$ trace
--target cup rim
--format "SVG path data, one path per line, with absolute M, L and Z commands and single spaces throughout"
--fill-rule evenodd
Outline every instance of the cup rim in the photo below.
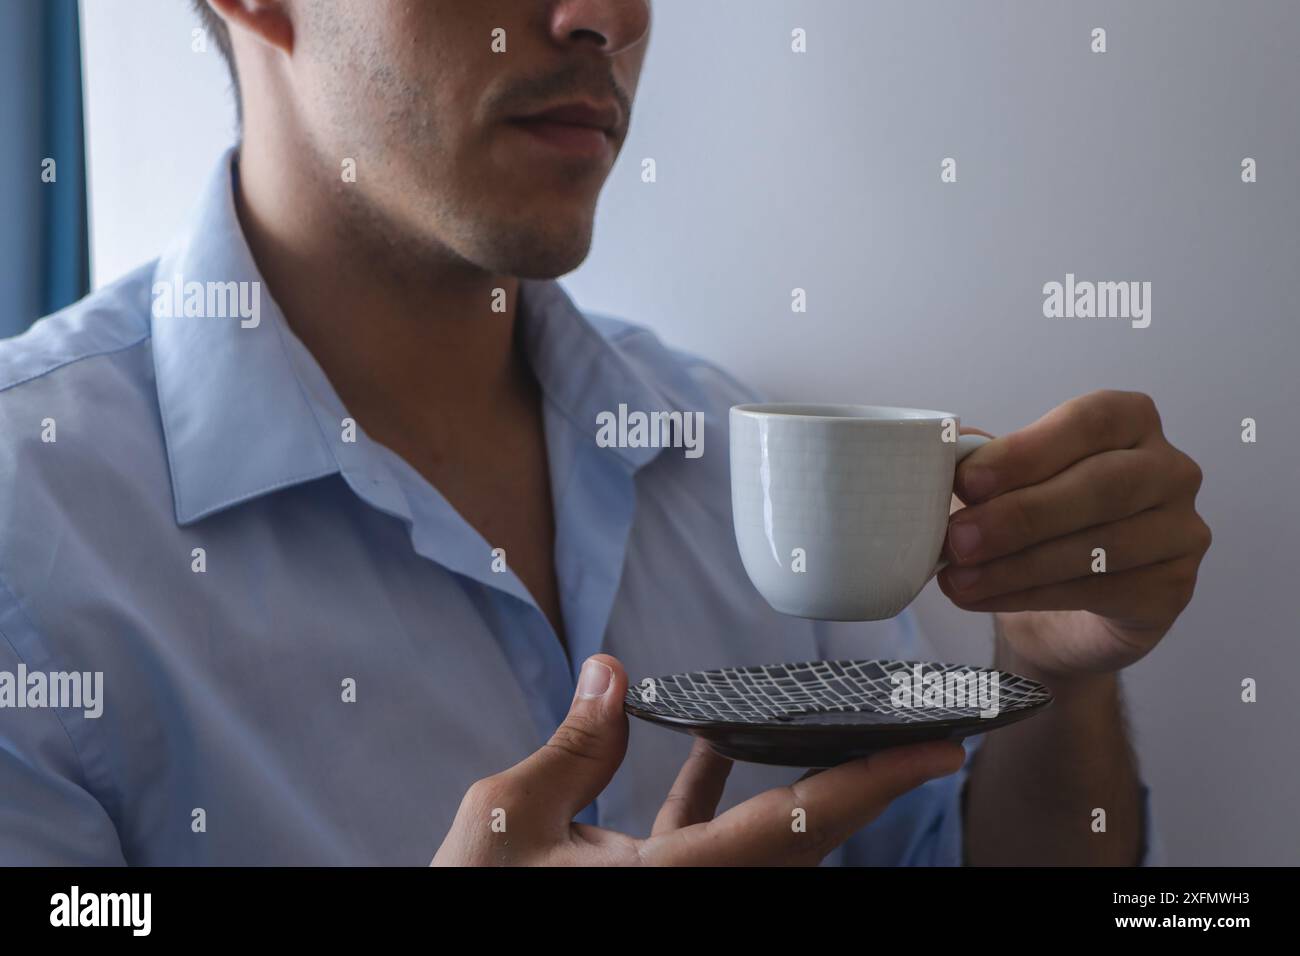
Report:
M 778 418 L 823 423 L 902 425 L 913 424 L 931 424 L 949 418 L 960 425 L 960 417 L 952 413 L 930 409 L 894 406 L 829 403 L 777 402 L 737 404 L 731 407 L 731 413 L 745 415 L 756 418 Z

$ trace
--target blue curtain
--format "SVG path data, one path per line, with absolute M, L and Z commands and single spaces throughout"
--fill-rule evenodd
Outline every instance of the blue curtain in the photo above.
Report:
M 89 263 L 78 0 L 0 0 L 0 194 L 5 198 L 0 210 L 0 338 L 18 333 L 41 316 L 57 310 L 83 296 L 89 289 Z

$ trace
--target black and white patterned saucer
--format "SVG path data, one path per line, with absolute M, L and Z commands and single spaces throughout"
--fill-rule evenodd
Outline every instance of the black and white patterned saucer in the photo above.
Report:
M 630 684 L 625 700 L 625 711 L 641 719 L 705 738 L 716 752 L 735 760 L 794 767 L 830 767 L 889 747 L 941 739 L 958 740 L 1025 719 L 1052 702 L 1051 692 L 1039 682 L 1012 673 L 962 665 L 892 660 L 841 660 L 730 668 L 644 679 Z

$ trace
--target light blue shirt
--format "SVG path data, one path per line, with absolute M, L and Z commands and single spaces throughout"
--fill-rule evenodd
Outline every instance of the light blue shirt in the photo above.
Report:
M 103 673 L 99 715 L 87 707 L 0 707 L 0 864 L 427 864 L 471 782 L 511 766 L 544 743 L 566 712 L 582 660 L 599 650 L 620 657 L 632 678 L 722 666 L 839 657 L 930 658 L 910 614 L 876 624 L 824 624 L 782 616 L 769 608 L 747 580 L 734 543 L 728 487 L 727 410 L 756 397 L 715 366 L 664 347 L 648 330 L 582 315 L 555 281 L 524 281 L 518 302 L 523 341 L 544 395 L 544 424 L 556 526 L 555 559 L 569 654 L 515 574 L 493 570 L 492 545 L 404 460 L 357 429 L 349 442 L 340 398 L 263 288 L 258 317 L 167 317 L 166 282 L 261 282 L 232 204 L 233 154 L 226 154 L 186 233 L 158 260 L 0 345 L 0 673 Z M 902 797 L 828 862 L 860 864 L 956 864 L 962 860 L 961 771 Z M 627 758 L 611 784 L 579 819 L 644 836 L 689 749 L 689 738 L 633 720 Z M 622 404 L 633 410 L 704 412 L 703 455 L 689 458 L 681 448 L 600 447 L 596 417 Z M 798 777 L 797 770 L 736 764 L 723 807 Z

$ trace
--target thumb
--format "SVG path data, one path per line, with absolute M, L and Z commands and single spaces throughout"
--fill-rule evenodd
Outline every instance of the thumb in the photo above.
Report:
M 627 676 L 620 662 L 612 656 L 597 653 L 584 662 L 569 712 L 546 745 L 510 770 L 511 781 L 538 800 L 540 808 L 547 814 L 562 812 L 566 823 L 604 790 L 623 760 L 627 748 L 628 726 L 624 710 Z

